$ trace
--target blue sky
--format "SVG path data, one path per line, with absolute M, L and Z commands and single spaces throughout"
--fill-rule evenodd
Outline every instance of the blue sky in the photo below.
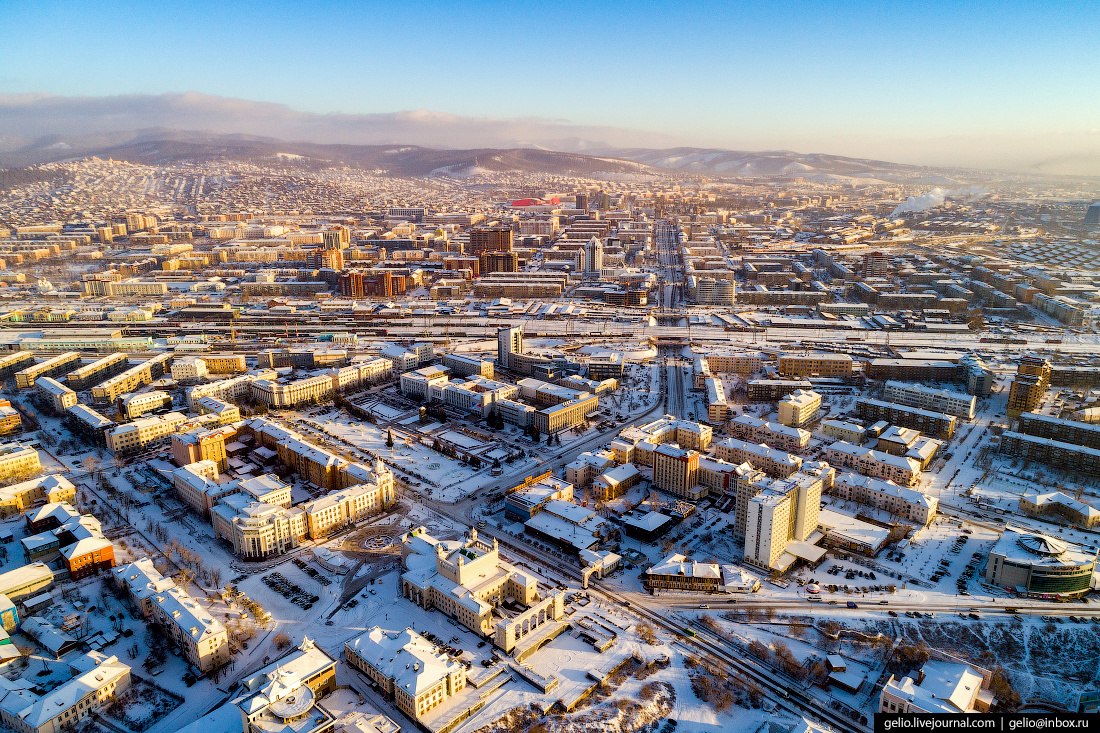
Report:
M 0 92 L 91 96 L 194 91 L 221 96 L 282 103 L 304 111 L 362 113 L 423 109 L 478 117 L 560 119 L 576 123 L 648 130 L 687 144 L 748 148 L 779 147 L 914 159 L 913 151 L 968 151 L 1032 146 L 1038 156 L 1095 144 L 1100 132 L 1099 2 L 906 3 L 902 2 L 666 3 L 316 2 L 101 2 L 0 2 L 0 23 L 7 31 L 0 49 Z

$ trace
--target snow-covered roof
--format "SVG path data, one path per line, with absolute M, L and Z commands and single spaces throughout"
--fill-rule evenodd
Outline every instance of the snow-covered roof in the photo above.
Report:
M 393 681 L 394 685 L 413 697 L 437 684 L 441 680 L 461 669 L 460 665 L 437 652 L 433 644 L 410 628 L 400 631 L 389 631 L 376 626 L 345 644 L 350 649 L 371 666 Z

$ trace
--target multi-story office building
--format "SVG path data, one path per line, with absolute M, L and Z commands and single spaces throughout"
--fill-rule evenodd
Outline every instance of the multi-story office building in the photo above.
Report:
M 556 433 L 573 428 L 586 422 L 589 416 L 599 410 L 598 396 L 581 392 L 581 396 L 571 400 L 535 411 L 531 416 L 531 422 L 541 433 L 546 434 Z
M 785 572 L 800 558 L 815 561 L 825 554 L 823 549 L 809 546 L 806 542 L 817 529 L 822 483 L 819 477 L 798 481 L 799 473 L 787 480 L 773 480 L 747 502 L 744 550 L 744 562 L 771 572 Z M 791 543 L 801 543 L 797 548 Z
M 817 392 L 798 389 L 777 402 L 779 422 L 784 425 L 796 428 L 800 428 L 812 422 L 820 410 L 822 402 L 822 396 Z
M 469 629 L 490 639 L 507 654 L 532 634 L 556 625 L 557 631 L 564 630 L 564 594 L 557 591 L 544 598 L 539 595 L 537 578 L 528 573 L 521 572 L 500 559 L 497 540 L 490 543 L 480 539 L 473 528 L 460 543 L 442 543 L 421 526 L 403 537 L 402 555 L 409 570 L 401 576 L 401 593 L 408 600 L 427 609 L 437 608 Z M 504 602 L 505 598 L 511 598 L 526 609 L 519 613 L 497 616 L 493 609 Z M 414 561 L 409 558 L 415 555 L 421 556 Z
M 402 394 L 414 398 L 427 399 L 431 398 L 433 387 L 442 389 L 449 381 L 448 369 L 432 366 L 427 366 L 400 374 L 399 383 Z
M 781 354 L 778 361 L 778 373 L 783 376 L 808 377 L 837 377 L 846 378 L 852 376 L 854 361 L 848 354 L 822 353 L 801 355 Z
M 864 372 L 871 379 L 894 379 L 908 381 L 929 381 L 933 382 L 957 380 L 959 373 L 959 366 L 957 362 L 945 359 L 909 359 L 877 358 L 868 362 Z
M 737 293 L 736 286 L 732 279 L 724 279 L 704 276 L 700 277 L 690 276 L 689 283 L 694 280 L 694 300 L 696 304 L 707 305 L 731 306 L 735 303 Z
M 706 490 L 698 484 L 698 476 L 700 455 L 698 451 L 680 448 L 677 444 L 661 444 L 653 452 L 652 460 L 653 466 L 653 486 L 679 497 L 696 500 L 706 495 Z
M 427 713 L 465 689 L 467 680 L 466 668 L 453 659 L 440 653 L 434 644 L 410 628 L 400 631 L 390 631 L 376 626 L 344 644 L 345 659 L 349 665 L 361 671 L 379 687 L 385 695 L 393 699 L 397 708 L 414 721 L 423 721 Z
M 746 381 L 747 399 L 752 402 L 769 401 L 777 401 L 797 390 L 811 390 L 813 386 L 811 382 L 802 380 L 756 379 Z
M 912 384 L 891 380 L 886 382 L 883 394 L 884 401 L 895 403 L 956 416 L 963 419 L 974 419 L 977 400 L 976 396 L 949 390 L 936 389 L 919 384 Z
M 443 366 L 457 377 L 478 376 L 490 379 L 494 377 L 494 363 L 487 359 L 466 356 L 459 354 L 446 354 L 443 358 Z

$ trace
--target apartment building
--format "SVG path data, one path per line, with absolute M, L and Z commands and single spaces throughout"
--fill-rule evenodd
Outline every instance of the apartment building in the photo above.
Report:
M 728 426 L 729 433 L 737 438 L 757 443 L 765 443 L 785 451 L 796 453 L 806 450 L 813 435 L 808 431 L 797 427 L 793 427 L 780 423 L 772 423 L 751 415 L 744 414 L 733 419 Z
M 765 356 L 758 352 L 709 352 L 704 355 L 710 370 L 716 373 L 730 373 L 747 376 L 763 370 L 766 362 Z
M 23 513 L 36 506 L 53 503 L 71 503 L 75 500 L 76 488 L 64 475 L 53 474 L 10 485 L 0 488 L 0 517 L 6 518 Z
M 87 389 L 103 380 L 121 372 L 128 368 L 128 357 L 122 353 L 115 353 L 105 357 L 95 360 L 68 373 L 65 377 L 66 384 L 71 388 L 77 391 Z
M 826 419 L 821 422 L 819 427 L 823 435 L 858 445 L 861 444 L 866 437 L 868 431 L 863 426 L 856 423 L 833 419 Z
M 800 428 L 812 422 L 820 410 L 822 402 L 822 397 L 818 392 L 798 389 L 778 401 L 777 405 L 779 422 L 784 425 L 796 428 Z
M 890 380 L 885 383 L 883 397 L 884 401 L 952 415 L 964 419 L 974 419 L 977 400 L 976 396 L 950 390 L 938 389 L 918 384 L 910 384 L 894 380 Z
M 94 403 L 104 404 L 112 402 L 123 394 L 135 391 L 142 386 L 147 385 L 170 371 L 170 361 L 174 358 L 174 354 L 161 354 L 135 366 L 131 367 L 93 387 L 91 392 Z
M 921 471 L 920 462 L 913 458 L 905 456 L 896 456 L 850 444 L 843 441 L 839 441 L 830 445 L 826 452 L 826 459 L 830 464 L 842 468 L 853 468 L 868 476 L 892 481 L 901 486 L 910 487 L 918 483 Z
M 397 708 L 414 721 L 422 722 L 427 713 L 456 695 L 466 687 L 467 679 L 466 668 L 451 658 L 439 652 L 434 644 L 410 628 L 400 631 L 391 631 L 375 626 L 344 644 L 345 659 L 349 665 L 361 671 L 377 685 L 387 697 L 393 699 Z
M 787 377 L 833 377 L 846 378 L 851 377 L 854 369 L 854 362 L 851 356 L 845 354 L 823 353 L 801 355 L 781 354 L 778 360 L 778 374 Z
M 774 477 L 785 478 L 802 468 L 802 459 L 798 456 L 768 446 L 735 438 L 728 438 L 714 445 L 714 457 L 740 465 L 746 462 Z
M 56 377 L 60 376 L 79 364 L 81 357 L 79 353 L 74 351 L 67 351 L 15 372 L 15 380 L 17 389 L 27 389 L 34 386 L 36 379 L 40 377 Z
M 93 713 L 106 706 L 131 687 L 131 667 L 113 656 L 91 653 L 83 656 L 70 667 L 72 677 L 44 694 L 38 692 L 41 688 L 28 682 L 25 686 L 12 685 L 0 699 L 0 722 L 16 733 L 56 733 L 69 730 L 81 730 L 83 721 Z
M 1034 412 L 1042 403 L 1050 384 L 1052 373 L 1052 367 L 1049 361 L 1038 357 L 1026 356 L 1021 358 L 1017 368 L 1017 372 L 1011 384 L 1008 400 L 1007 414 L 1010 419 L 1015 419 L 1025 412 Z
M 35 383 L 35 389 L 49 400 L 52 407 L 56 413 L 63 414 L 69 408 L 76 405 L 79 401 L 77 393 L 68 387 L 49 377 L 39 377 Z
M 171 412 L 163 415 L 142 418 L 117 426 L 106 434 L 107 449 L 117 455 L 124 455 L 144 450 L 167 440 L 188 419 L 180 412 Z
M 124 394 L 119 397 L 118 402 L 121 414 L 130 419 L 134 419 L 153 411 L 171 405 L 173 401 L 172 396 L 167 392 L 158 390 L 147 392 Z
M 21 432 L 22 428 L 22 414 L 12 406 L 9 400 L 4 399 L 0 401 L 0 436 L 6 436 Z
M 1100 449 L 1100 425 L 1077 421 L 1064 419 L 1032 412 L 1024 412 L 1019 417 L 1019 432 L 1039 437 L 1082 446 L 1095 449 Z
M 150 558 L 142 558 L 134 562 L 114 568 L 113 580 L 145 617 L 159 623 L 167 629 L 169 636 L 188 662 L 204 673 L 220 668 L 229 661 L 230 655 L 227 629 L 215 615 L 157 570 Z
M 891 481 L 849 472 L 842 472 L 837 475 L 830 493 L 839 498 L 879 509 L 919 526 L 928 526 L 935 517 L 938 509 L 938 499 L 906 486 L 901 486 Z
M 1033 460 L 1066 470 L 1079 471 L 1091 474 L 1100 473 L 1100 449 L 1080 445 L 1013 431 L 1006 431 L 1001 435 L 1000 452 L 1018 459 Z
M 856 400 L 857 415 L 869 421 L 884 420 L 902 427 L 909 428 L 939 438 L 950 439 L 954 434 L 958 425 L 958 418 L 953 415 L 892 403 L 870 398 L 861 397 Z
M 13 477 L 22 477 L 40 472 L 42 468 L 38 451 L 30 446 L 25 446 L 19 443 L 0 443 L 0 479 L 9 479 Z
M 732 412 L 727 400 L 724 386 L 720 378 L 708 377 L 704 381 L 704 387 L 706 396 L 708 420 L 713 424 L 721 424 L 728 420 Z

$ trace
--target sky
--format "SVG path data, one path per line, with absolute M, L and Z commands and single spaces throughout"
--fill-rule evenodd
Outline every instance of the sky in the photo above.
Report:
M 195 92 L 218 97 L 276 103 L 310 113 L 379 114 L 424 110 L 463 117 L 576 126 L 579 131 L 641 130 L 649 135 L 624 139 L 747 150 L 778 149 L 845 154 L 915 163 L 1024 166 L 1061 157 L 1100 157 L 1100 54 L 1095 33 L 1100 24 L 1100 2 L 780 2 L 604 2 L 555 4 L 522 2 L 205 2 L 38 2 L 0 2 L 0 25 L 8 31 L 0 48 L 0 93 L 95 97 Z

